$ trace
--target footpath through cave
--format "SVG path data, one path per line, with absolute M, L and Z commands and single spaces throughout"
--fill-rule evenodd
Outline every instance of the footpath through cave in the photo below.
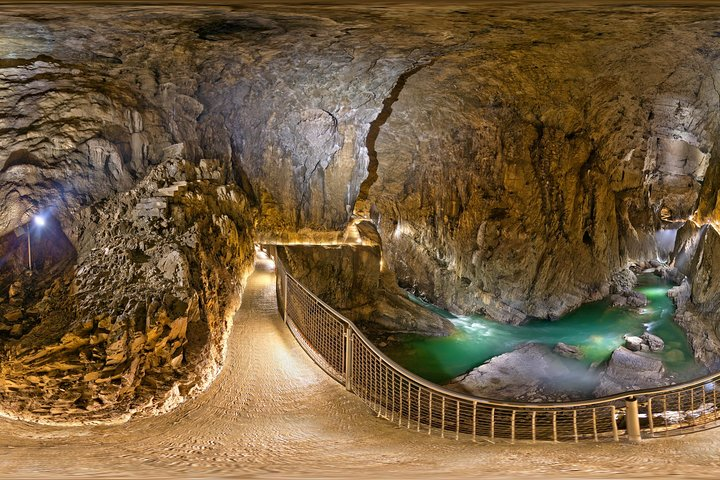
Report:
M 274 267 L 269 260 L 258 259 L 234 322 L 226 362 L 222 372 L 208 391 L 164 416 L 134 419 L 125 424 L 108 426 L 56 427 L 0 419 L 0 477 L 54 477 L 143 476 L 147 478 L 214 476 L 219 477 L 247 476 L 272 478 L 313 477 L 436 477 L 440 475 L 499 477 L 566 477 L 601 478 L 621 474 L 627 479 L 679 475 L 685 478 L 717 478 L 720 471 L 720 438 L 715 430 L 636 445 L 621 444 L 523 444 L 515 445 L 461 442 L 424 435 L 397 427 L 375 416 L 360 400 L 330 378 L 307 357 L 285 326 L 277 310 Z

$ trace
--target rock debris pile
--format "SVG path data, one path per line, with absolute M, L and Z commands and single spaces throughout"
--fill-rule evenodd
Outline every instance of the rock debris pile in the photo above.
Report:
M 206 388 L 222 365 L 231 315 L 238 306 L 244 278 L 250 273 L 254 256 L 252 237 L 253 210 L 239 187 L 228 183 L 228 171 L 217 162 L 203 161 L 197 167 L 181 159 L 170 159 L 156 167 L 135 188 L 80 211 L 69 233 L 77 248 L 77 262 L 43 292 L 41 300 L 33 304 L 23 303 L 21 286 L 16 281 L 7 292 L 0 293 L 10 307 L 0 305 L 8 322 L 16 318 L 14 307 L 35 313 L 42 319 L 33 329 L 20 335 L 15 326 L 2 336 L 3 356 L 0 366 L 0 398 L 3 414 L 31 420 L 91 422 L 124 418 L 133 413 L 163 412 Z M 24 281 L 25 290 L 33 287 Z

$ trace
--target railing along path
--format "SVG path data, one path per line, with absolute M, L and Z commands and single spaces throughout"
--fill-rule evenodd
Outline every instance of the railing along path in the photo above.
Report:
M 586 401 L 555 403 L 532 403 L 504 402 L 480 398 L 452 391 L 421 378 L 398 365 L 377 348 L 353 323 L 326 304 L 286 272 L 280 260 L 276 258 L 279 294 L 285 321 L 294 336 L 311 358 L 332 377 L 365 402 L 377 415 L 408 429 L 447 437 L 489 441 L 550 441 L 554 442 L 619 441 L 624 438 L 633 443 L 645 438 L 667 436 L 712 428 L 719 424 L 716 383 L 720 378 L 720 373 L 673 386 L 635 391 Z

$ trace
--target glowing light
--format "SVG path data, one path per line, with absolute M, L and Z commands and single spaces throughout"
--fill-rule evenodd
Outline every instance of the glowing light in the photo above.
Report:
M 46 221 L 44 217 L 37 215 L 39 216 L 35 216 L 33 220 L 35 225 L 39 227 L 43 227 L 46 225 Z

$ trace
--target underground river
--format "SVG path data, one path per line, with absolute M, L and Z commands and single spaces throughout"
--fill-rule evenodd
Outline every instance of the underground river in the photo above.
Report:
M 559 342 L 579 347 L 583 354 L 583 359 L 561 358 L 574 374 L 557 380 L 569 392 L 578 392 L 589 397 L 599 381 L 599 371 L 596 367 L 609 359 L 615 349 L 624 344 L 624 334 L 641 336 L 645 330 L 662 338 L 666 344 L 663 350 L 652 354 L 661 359 L 672 381 L 677 382 L 688 380 L 705 373 L 704 369 L 695 362 L 684 331 L 673 320 L 675 306 L 666 293 L 674 285 L 651 273 L 639 274 L 635 290 L 646 295 L 649 304 L 644 308 L 613 307 L 609 299 L 586 304 L 555 321 L 532 320 L 521 326 L 498 323 L 479 315 L 457 316 L 413 297 L 415 301 L 451 320 L 457 328 L 457 333 L 447 337 L 425 337 L 414 335 L 394 335 L 395 339 L 383 350 L 392 358 L 410 371 L 438 384 L 444 384 L 482 364 L 493 357 L 513 350 L 523 343 L 532 342 L 544 344 L 552 348 Z

